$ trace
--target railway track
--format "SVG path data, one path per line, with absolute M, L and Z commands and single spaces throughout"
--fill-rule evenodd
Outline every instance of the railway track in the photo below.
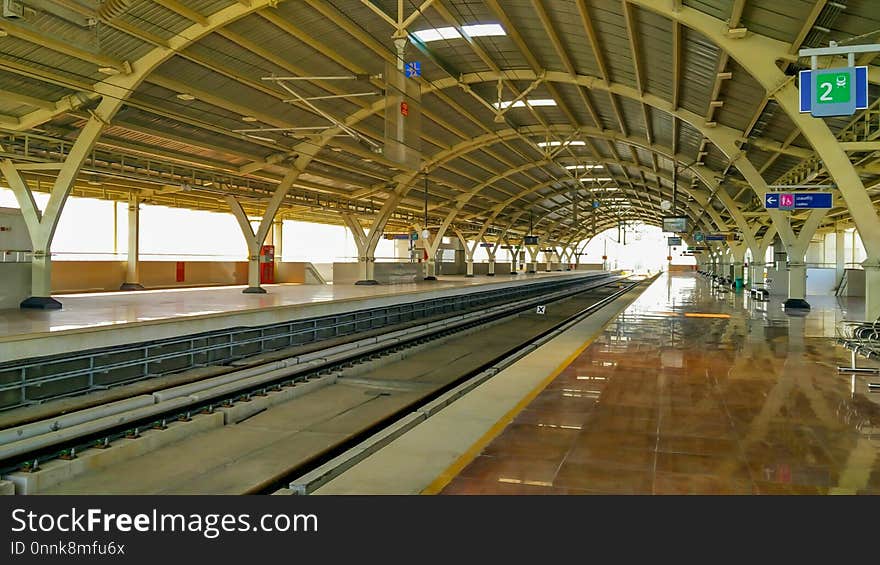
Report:
M 327 465 L 404 414 L 425 406 L 478 375 L 492 376 L 506 360 L 513 359 L 574 320 L 581 318 L 633 288 L 639 282 L 610 275 L 540 296 L 525 298 L 475 312 L 469 312 L 298 355 L 256 364 L 220 375 L 119 400 L 111 403 L 25 424 L 0 431 L 0 474 L 37 474 L 48 465 L 60 465 L 86 452 L 92 452 L 195 418 L 199 415 L 223 413 L 224 424 L 240 424 L 278 404 L 305 397 L 327 386 L 338 383 L 382 391 L 386 389 L 403 391 L 401 402 L 384 414 L 293 465 L 277 471 L 249 488 L 246 492 L 270 492 L 309 472 L 317 472 L 323 477 L 312 485 L 328 479 Z M 411 358 L 453 338 L 459 339 L 515 317 L 538 306 L 569 301 L 590 293 L 601 295 L 584 307 L 578 306 L 562 320 L 531 335 L 513 349 L 494 353 L 446 382 L 413 390 L 413 383 L 358 380 L 358 376 L 370 373 L 397 360 Z M 336 470 L 354 463 L 349 456 Z

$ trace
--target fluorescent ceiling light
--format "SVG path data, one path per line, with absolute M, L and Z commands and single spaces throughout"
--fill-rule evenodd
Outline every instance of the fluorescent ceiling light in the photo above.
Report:
M 582 177 L 578 180 L 582 181 L 601 182 L 613 181 L 611 180 L 614 180 L 610 177 Z
M 191 94 L 187 93 L 180 93 L 175 96 L 179 99 L 186 101 L 191 101 L 195 99 L 195 96 Z
M 537 146 L 541 148 L 552 147 L 558 147 L 563 145 L 563 142 L 557 141 L 550 141 L 548 142 L 537 142 Z M 583 141 L 575 140 L 576 141 L 570 141 L 564 142 L 565 146 L 585 146 L 587 142 Z
M 242 121 L 243 121 L 252 123 L 257 121 L 257 119 L 255 117 L 251 116 L 243 116 L 241 117 Z
M 518 100 L 514 102 L 510 101 L 503 101 L 499 103 L 497 102 L 493 104 L 497 109 L 505 109 L 512 106 L 514 108 L 526 107 L 526 101 Z M 544 106 L 557 106 L 556 101 L 552 99 L 528 99 L 527 101 L 529 106 L 535 107 Z
M 603 165 L 595 165 L 591 164 L 589 165 L 569 165 L 565 166 L 566 169 L 571 170 L 597 169 L 603 168 Z
M 463 37 L 455 27 L 444 27 L 442 28 L 433 28 L 414 32 L 413 35 L 423 43 L 441 40 L 459 39 Z M 507 35 L 504 29 L 498 24 L 476 24 L 462 26 L 462 31 L 470 37 L 501 36 Z

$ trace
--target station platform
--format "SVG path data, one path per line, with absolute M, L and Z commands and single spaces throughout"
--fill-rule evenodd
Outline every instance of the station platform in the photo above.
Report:
M 0 362 L 54 355 L 100 347 L 107 347 L 194 334 L 233 327 L 258 326 L 297 319 L 337 314 L 365 308 L 381 307 L 405 300 L 420 300 L 471 292 L 478 288 L 487 290 L 556 277 L 594 276 L 596 271 L 570 271 L 484 277 L 444 276 L 436 281 L 375 286 L 282 284 L 265 286 L 268 294 L 242 294 L 242 286 L 156 290 L 61 296 L 63 310 L 0 310 Z
M 481 494 L 880 494 L 880 399 L 867 392 L 863 375 L 853 394 L 849 375 L 839 374 L 836 367 L 849 365 L 849 352 L 834 343 L 835 324 L 843 319 L 859 319 L 862 300 L 808 297 L 814 308 L 805 315 L 786 314 L 779 299 L 753 303 L 747 294 L 712 291 L 709 281 L 694 273 L 664 274 L 602 328 L 588 325 L 574 327 L 318 490 L 317 494 L 370 493 Z M 861 359 L 863 366 L 877 365 Z

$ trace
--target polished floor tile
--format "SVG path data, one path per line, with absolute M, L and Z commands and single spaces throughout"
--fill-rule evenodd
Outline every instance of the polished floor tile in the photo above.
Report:
M 836 367 L 848 363 L 848 353 L 833 342 L 835 327 L 846 311 L 857 316 L 858 304 L 829 297 L 809 297 L 813 308 L 807 316 L 787 316 L 778 299 L 754 304 L 746 295 L 714 292 L 703 277 L 693 274 L 662 275 L 549 384 L 443 491 L 452 494 L 879 494 L 880 486 L 880 399 L 865 392 L 864 379 L 853 395 L 848 376 L 839 376 Z

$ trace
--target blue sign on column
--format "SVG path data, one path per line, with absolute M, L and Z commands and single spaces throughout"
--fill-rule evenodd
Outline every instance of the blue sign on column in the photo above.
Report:
M 811 192 L 796 192 L 794 193 L 769 193 L 765 194 L 765 209 L 817 209 L 815 208 L 829 209 L 833 207 L 833 196 L 831 193 Z
M 802 193 L 794 193 L 795 209 L 813 209 L 817 208 L 828 209 L 832 208 L 833 199 L 831 193 L 806 192 Z
M 405 77 L 409 78 L 421 77 L 421 63 L 416 61 L 406 63 L 405 68 Z

